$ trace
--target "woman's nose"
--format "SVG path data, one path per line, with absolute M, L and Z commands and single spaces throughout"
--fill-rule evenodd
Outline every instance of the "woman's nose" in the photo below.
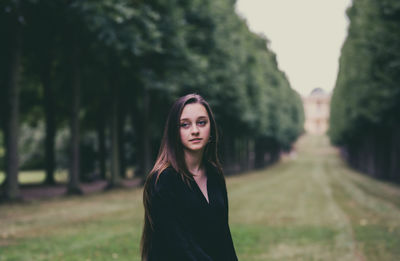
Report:
M 194 134 L 198 134 L 199 133 L 199 129 L 197 125 L 195 123 L 192 127 L 191 133 L 192 132 Z

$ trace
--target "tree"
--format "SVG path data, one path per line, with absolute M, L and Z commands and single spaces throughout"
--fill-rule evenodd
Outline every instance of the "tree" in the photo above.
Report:
M 9 64 L 7 72 L 5 76 L 6 97 L 8 98 L 5 110 L 5 126 L 6 166 L 6 177 L 3 196 L 8 200 L 17 200 L 20 196 L 18 181 L 19 162 L 18 161 L 18 142 L 19 120 L 19 94 L 20 88 L 19 84 L 21 72 L 22 42 L 22 29 L 23 17 L 21 13 L 21 3 L 17 1 L 6 3 L 6 5 L 2 12 L 7 12 L 6 17 L 7 25 L 9 25 L 9 38 L 8 46 L 10 53 L 7 62 Z
M 352 7 L 348 9 L 347 14 L 351 22 L 347 38 L 342 48 L 339 72 L 331 103 L 331 116 L 329 133 L 332 143 L 341 146 L 348 161 L 352 166 L 372 176 L 399 182 L 400 165 L 397 159 L 399 155 L 399 141 L 400 119 L 398 115 L 400 94 L 400 89 L 398 85 L 400 56 L 397 50 L 400 45 L 399 24 L 400 7 L 397 1 L 389 0 L 382 1 L 372 0 L 361 0 L 354 2 Z

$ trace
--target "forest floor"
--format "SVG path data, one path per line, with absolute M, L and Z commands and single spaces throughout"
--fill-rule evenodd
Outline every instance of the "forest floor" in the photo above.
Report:
M 33 170 L 31 171 L 20 171 L 18 176 L 21 200 L 25 202 L 47 199 L 53 199 L 57 197 L 62 197 L 67 196 L 68 184 L 68 172 L 65 170 L 55 171 L 55 180 L 56 184 L 52 185 L 44 184 L 46 174 L 44 170 Z M 89 182 L 81 182 L 80 187 L 82 194 L 85 195 L 96 193 L 100 193 L 108 189 L 108 181 L 99 178 Z M 121 179 L 119 185 L 120 188 L 134 188 L 140 186 L 141 182 L 141 178 L 131 177 L 129 178 Z M 0 172 L 0 187 L 4 181 L 5 177 L 4 172 Z M 128 174 L 129 172 L 131 175 L 132 170 L 128 170 Z
M 330 146 L 325 136 L 303 136 L 296 145 L 296 153 L 282 159 L 280 163 L 266 169 L 245 173 L 227 178 L 230 206 L 230 224 L 234 242 L 239 259 L 243 261 L 262 260 L 339 260 L 370 261 L 400 260 L 400 187 L 392 184 L 374 180 L 349 169 L 339 157 L 338 152 Z M 27 260 L 139 260 L 139 245 L 143 220 L 142 189 L 122 189 L 92 194 L 82 197 L 76 196 L 30 201 L 22 204 L 0 205 L 0 261 Z

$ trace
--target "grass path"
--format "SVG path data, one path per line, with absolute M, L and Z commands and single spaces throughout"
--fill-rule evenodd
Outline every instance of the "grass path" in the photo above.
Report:
M 370 179 L 351 170 L 340 160 L 335 149 L 330 147 L 326 137 L 305 136 L 297 143 L 297 157 L 284 157 L 281 163 L 267 169 L 227 178 L 230 204 L 230 225 L 239 259 L 243 261 L 262 260 L 341 260 L 367 261 L 400 260 L 400 187 Z M 74 197 L 17 205 L 0 205 L 0 261 L 23 260 L 139 260 L 139 242 L 142 224 L 143 212 L 140 189 L 115 191 L 84 197 Z
M 318 151 L 321 144 L 312 144 L 313 140 L 302 140 L 298 145 L 298 157 L 294 160 L 289 160 L 269 170 L 254 173 L 252 179 L 243 176 L 231 181 L 239 187 L 230 190 L 230 196 L 232 213 L 231 220 L 232 226 L 238 225 L 244 229 L 243 234 L 246 234 L 248 224 L 252 224 L 254 230 L 258 235 L 257 241 L 265 241 L 260 246 L 258 254 L 252 246 L 248 245 L 242 256 L 242 260 L 364 260 L 358 253 L 349 218 L 335 200 L 326 170 L 325 154 L 331 156 L 334 150 Z M 259 234 L 258 231 L 265 231 Z

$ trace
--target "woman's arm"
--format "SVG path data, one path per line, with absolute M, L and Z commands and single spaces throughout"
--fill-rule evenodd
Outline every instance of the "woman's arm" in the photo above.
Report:
M 229 207 L 227 191 L 226 185 L 224 186 L 224 190 L 223 192 L 226 210 L 226 238 L 227 236 L 226 242 L 227 246 L 227 251 L 229 254 L 229 258 L 227 258 L 227 260 L 234 261 L 234 260 L 238 260 L 235 250 L 233 242 L 229 225 Z

